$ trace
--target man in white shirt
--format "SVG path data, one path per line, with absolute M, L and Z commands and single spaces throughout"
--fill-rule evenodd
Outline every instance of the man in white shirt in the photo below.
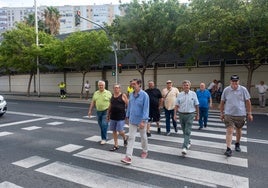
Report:
M 257 88 L 259 97 L 259 103 L 260 107 L 263 107 L 263 109 L 266 105 L 266 98 L 265 94 L 266 96 L 266 92 L 268 88 L 268 87 L 265 83 L 264 85 L 264 81 L 260 81 L 260 84 L 256 85 L 255 88 Z

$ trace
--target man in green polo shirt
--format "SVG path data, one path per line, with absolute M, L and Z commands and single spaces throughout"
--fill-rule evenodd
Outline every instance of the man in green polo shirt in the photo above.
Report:
M 91 104 L 90 105 L 88 113 L 88 115 L 89 119 L 92 113 L 92 109 L 96 106 L 97 113 L 98 125 L 100 126 L 101 132 L 101 140 L 100 144 L 105 144 L 107 139 L 107 135 L 108 123 L 106 117 L 107 119 L 107 111 L 110 104 L 110 100 L 112 96 L 111 92 L 105 89 L 105 82 L 101 80 L 99 81 L 98 82 L 98 90 L 94 92 Z

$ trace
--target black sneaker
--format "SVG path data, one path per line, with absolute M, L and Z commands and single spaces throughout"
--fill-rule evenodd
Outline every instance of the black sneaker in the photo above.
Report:
M 178 126 L 174 126 L 175 133 L 177 133 L 178 132 L 177 127 Z
M 204 124 L 205 129 L 207 126 L 207 124 Z
M 158 128 L 157 131 L 158 134 L 162 133 L 161 132 L 161 128 Z
M 229 148 L 228 147 L 224 154 L 225 155 L 228 157 L 231 157 L 232 155 L 232 150 Z
M 149 132 L 147 132 L 147 137 L 151 137 L 151 133 Z
M 240 152 L 241 152 L 240 143 L 235 143 L 235 151 Z

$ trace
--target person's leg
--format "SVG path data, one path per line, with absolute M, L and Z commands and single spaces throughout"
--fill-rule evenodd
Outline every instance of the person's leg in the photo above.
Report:
M 234 130 L 234 127 L 232 126 L 228 126 L 226 129 L 226 142 L 227 148 L 230 148 L 231 149 L 232 142 L 232 138 Z
M 101 119 L 100 117 L 101 125 L 101 132 L 102 140 L 107 140 L 107 135 L 108 123 L 106 117 L 107 119 L 107 109 L 106 111 L 102 111 L 101 114 Z
M 137 130 L 137 125 L 135 125 L 129 124 L 129 132 L 128 143 L 126 152 L 126 156 L 131 158 L 133 153 L 133 149 L 135 141 Z
M 122 136 L 124 142 L 124 146 L 126 147 L 128 143 L 128 139 L 126 135 L 124 130 L 125 120 L 119 120 L 121 121 L 117 121 L 117 127 L 116 128 L 118 129 L 116 129 L 119 133 L 120 136 Z
M 188 148 L 188 144 L 190 143 L 190 139 L 192 127 L 193 122 L 195 114 L 193 113 L 191 114 L 189 114 L 185 115 L 185 124 L 184 139 L 183 148 Z
M 259 94 L 259 106 L 262 107 L 262 94 Z
M 204 108 L 203 111 L 204 123 L 204 127 L 207 127 L 208 117 L 208 113 L 209 109 L 208 108 Z
M 165 110 L 166 124 L 166 132 L 167 134 L 170 133 L 170 111 L 166 109 Z
M 185 124 L 185 115 L 180 113 L 179 114 L 179 119 L 181 126 L 181 127 L 183 134 L 183 138 L 185 134 L 185 127 L 186 129 Z
M 143 129 L 139 129 L 140 134 L 141 138 L 141 143 L 142 151 L 146 153 L 148 152 L 148 139 L 146 133 L 146 125 Z
M 199 108 L 199 129 L 202 129 L 203 127 L 203 119 L 204 117 L 203 108 Z
M 171 119 L 172 119 L 173 127 L 176 133 L 177 133 L 177 122 L 174 120 L 173 116 L 174 118 L 174 109 L 170 111 Z

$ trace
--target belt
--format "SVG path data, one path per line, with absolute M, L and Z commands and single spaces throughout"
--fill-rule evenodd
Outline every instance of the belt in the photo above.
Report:
M 196 113 L 194 112 L 178 112 L 181 114 L 186 114 L 184 115 Z

